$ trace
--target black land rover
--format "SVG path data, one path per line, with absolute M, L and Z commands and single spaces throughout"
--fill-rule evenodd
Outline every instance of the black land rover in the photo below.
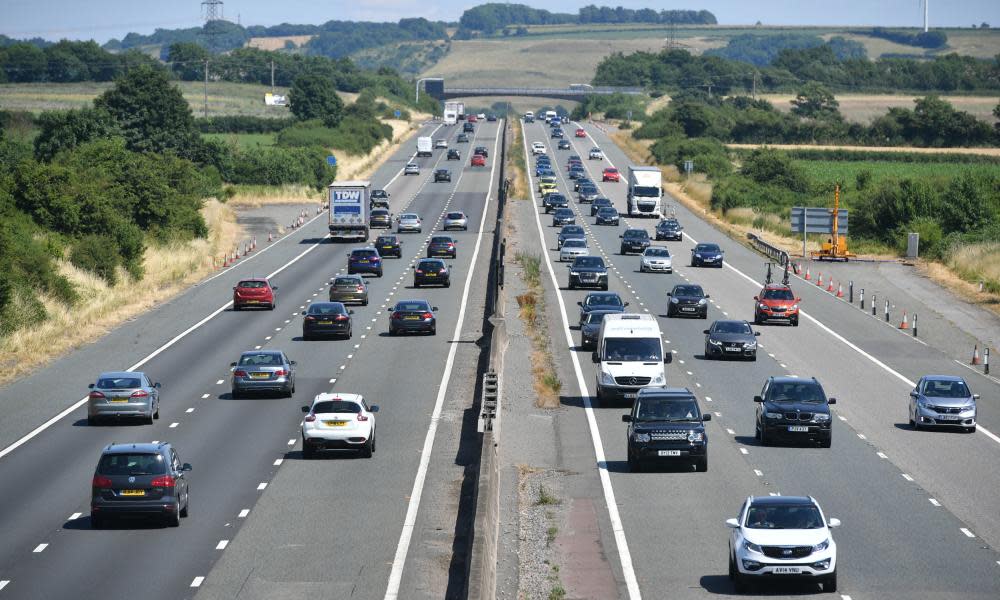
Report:
M 703 422 L 712 419 L 710 414 L 701 412 L 695 395 L 688 388 L 643 388 L 638 393 L 630 414 L 622 415 L 622 420 L 629 424 L 627 431 L 627 453 L 629 469 L 633 472 L 641 470 L 643 462 L 662 461 L 681 461 L 693 463 L 697 471 L 706 472 L 708 467 L 708 439 Z

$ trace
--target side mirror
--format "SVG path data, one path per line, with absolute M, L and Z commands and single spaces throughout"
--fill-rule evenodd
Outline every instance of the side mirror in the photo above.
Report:
M 702 417 L 702 421 L 711 421 L 712 417 L 712 415 L 708 413 L 704 413 Z
M 94 383 L 90 383 L 88 386 L 88 389 L 92 389 L 96 386 L 95 385 Z
M 599 356 L 596 350 L 592 352 L 592 356 L 591 356 L 593 364 L 594 363 L 598 363 L 599 361 Z
M 232 367 L 236 367 L 237 365 L 237 363 L 235 362 L 231 362 L 230 365 Z
M 273 286 L 272 289 L 272 291 L 278 291 L 279 287 L 277 286 Z
M 980 398 L 980 394 L 973 394 L 972 398 L 974 399 L 972 400 L 978 400 Z
M 620 236 L 618 237 L 623 239 L 623 235 L 618 235 Z
M 759 301 L 759 297 L 758 296 L 754 296 L 753 298 L 755 301 Z
M 301 315 L 305 316 L 303 315 L 307 315 L 307 311 L 303 311 L 302 310 Z
M 913 398 L 915 398 L 919 395 L 916 389 L 915 389 L 911 391 L 910 390 L 909 396 Z
M 625 307 L 629 306 L 630 303 L 629 302 L 625 302 L 624 305 Z
M 707 299 L 711 297 L 710 294 L 704 294 L 706 295 L 703 297 Z
M 307 405 L 303 405 L 305 406 L 301 406 L 301 411 L 304 413 L 309 413 L 310 409 L 311 408 Z
M 377 405 L 373 405 L 369 407 L 369 412 L 375 413 L 379 412 L 379 406 Z
M 763 403 L 763 401 L 762 397 L 758 395 L 759 396 L 754 396 L 753 401 L 756 403 Z
M 759 331 L 755 331 L 754 334 L 755 337 L 760 336 L 760 332 Z
M 288 362 L 290 363 L 289 364 L 294 366 L 295 365 L 297 364 L 296 361 L 292 360 Z
M 667 352 L 665 355 L 663 360 L 664 364 L 671 364 L 672 362 L 672 356 L 673 356 L 672 352 Z
M 796 297 L 795 302 L 799 303 L 800 301 L 801 303 L 801 298 Z
M 828 404 L 832 405 L 837 403 L 837 399 L 832 397 L 828 399 Z
M 158 389 L 161 388 L 161 383 L 159 382 L 155 382 L 153 386 L 153 387 Z
M 621 420 L 624 422 L 628 423 L 633 421 L 632 415 L 628 414 L 624 414 L 622 415 L 621 416 Z
M 439 310 L 437 306 L 433 306 L 431 310 L 433 311 L 431 312 L 435 312 Z
M 411 270 L 415 270 L 416 266 L 415 268 L 415 265 L 412 265 L 410 266 Z
M 183 472 L 187 472 L 191 471 L 193 467 L 190 463 L 184 463 L 181 468 L 182 473 Z
M 583 305 L 582 301 L 578 301 L 577 304 L 577 305 L 582 307 Z
M 831 528 L 835 528 L 840 526 L 841 525 L 841 521 L 839 519 L 835 518 L 830 518 L 828 522 L 828 527 Z
M 353 315 L 354 313 L 353 309 L 348 309 L 348 313 L 349 315 Z
M 235 291 L 237 289 L 236 285 L 235 287 L 234 285 L 232 289 Z
M 737 529 L 740 527 L 738 520 L 734 518 L 730 518 L 732 519 L 727 519 L 725 523 L 728 528 Z
M 703 329 L 703 334 L 709 334 L 710 332 L 710 330 L 706 329 L 704 331 Z

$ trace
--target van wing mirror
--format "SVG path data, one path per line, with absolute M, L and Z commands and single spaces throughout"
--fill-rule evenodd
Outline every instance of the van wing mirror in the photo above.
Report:
M 672 352 L 668 351 L 664 356 L 663 360 L 664 364 L 671 364 L 672 362 Z

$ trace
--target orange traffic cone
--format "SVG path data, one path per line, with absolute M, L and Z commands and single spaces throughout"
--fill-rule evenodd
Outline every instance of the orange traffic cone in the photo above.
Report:
M 815 286 L 822 287 L 823 283 L 822 273 L 820 271 L 818 279 Z
M 268 234 L 268 241 L 269 243 L 273 241 L 273 236 L 272 232 L 269 231 Z
M 225 255 L 224 258 L 222 266 L 223 268 L 227 268 L 229 265 L 229 260 L 228 255 Z
M 829 283 L 826 289 L 826 291 L 831 292 L 831 294 L 834 290 L 833 289 L 833 283 L 832 276 L 829 281 Z
M 978 348 L 978 345 L 975 345 L 973 354 L 972 359 L 970 363 L 972 365 L 978 365 L 980 364 L 980 360 Z
M 905 330 L 910 328 L 907 317 L 906 311 L 904 310 L 901 324 L 899 325 L 899 329 Z
M 841 298 L 845 297 L 844 296 L 843 290 L 842 288 L 842 284 L 838 284 L 838 290 L 836 294 L 836 297 Z
M 809 280 L 811 280 L 811 276 L 809 268 L 807 266 L 806 273 L 804 279 L 808 281 Z

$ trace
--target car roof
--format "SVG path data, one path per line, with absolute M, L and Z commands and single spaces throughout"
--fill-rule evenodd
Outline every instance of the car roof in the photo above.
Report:
M 788 376 L 771 376 L 769 379 L 774 383 L 814 383 L 819 385 L 818 381 L 815 377 L 809 378 L 796 377 Z
M 410 298 L 412 299 L 403 299 L 399 300 L 396 304 L 415 303 L 422 303 L 430 306 L 430 302 L 424 299 Z M 436 260 L 441 260 L 439 259 L 433 259 Z
M 279 350 L 253 350 L 251 351 L 245 351 L 241 353 L 241 356 L 266 354 L 273 355 L 279 355 L 283 353 Z
M 354 252 L 373 252 L 377 251 L 375 248 L 371 247 L 358 247 L 360 248 L 355 248 L 351 250 L 352 254 Z
M 166 442 L 160 442 L 156 443 L 115 443 L 109 444 L 102 449 L 102 454 L 118 454 L 135 452 L 150 453 L 160 453 L 162 449 L 171 446 Z
M 440 258 L 434 257 L 426 257 L 419 259 L 420 264 L 421 263 L 444 263 L 444 260 Z
M 749 322 L 745 320 L 733 319 L 723 319 L 721 320 L 717 320 L 713 322 L 713 325 L 727 323 L 741 324 L 745 324 L 749 325 Z M 802 378 L 794 378 L 800 380 Z
M 689 388 L 673 387 L 653 387 L 651 388 L 642 388 L 639 392 L 639 398 L 654 397 L 666 397 L 691 398 L 696 399 L 695 395 Z
M 943 375 L 925 375 L 922 379 L 933 381 L 942 381 L 961 382 L 965 382 L 964 378 L 959 376 Z
M 248 278 L 243 278 L 239 280 L 239 283 L 250 282 L 268 282 L 268 278 L 257 278 L 252 277 Z
M 750 496 L 751 505 L 760 506 L 780 506 L 799 505 L 806 504 L 815 505 L 816 503 L 812 497 L 806 496 Z
M 361 404 L 363 397 L 361 394 L 347 393 L 320 393 L 315 396 L 313 400 L 313 404 L 325 401 L 349 401 Z
M 791 290 L 790 286 L 784 284 L 776 283 L 772 283 L 768 284 L 765 284 L 764 289 L 767 290 Z

